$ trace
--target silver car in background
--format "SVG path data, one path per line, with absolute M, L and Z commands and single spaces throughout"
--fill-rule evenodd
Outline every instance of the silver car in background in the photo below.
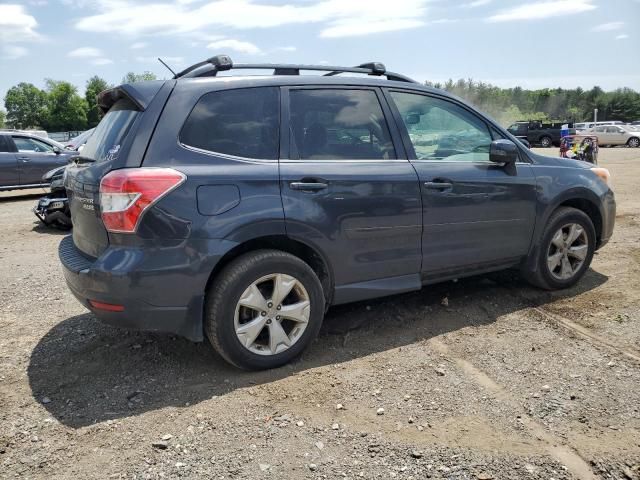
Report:
M 627 145 L 629 147 L 636 148 L 640 146 L 640 127 L 632 125 L 611 125 L 607 126 L 596 126 L 587 132 L 591 135 L 598 137 L 598 144 L 601 146 Z

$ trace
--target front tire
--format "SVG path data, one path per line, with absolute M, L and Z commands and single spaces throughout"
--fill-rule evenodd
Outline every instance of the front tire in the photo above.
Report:
M 276 250 L 260 250 L 246 254 L 235 259 L 220 272 L 207 293 L 205 331 L 213 347 L 223 358 L 237 367 L 249 370 L 258 370 L 276 368 L 289 362 L 300 354 L 317 336 L 323 320 L 325 302 L 321 283 L 314 271 L 302 260 L 288 253 Z
M 627 142 L 627 146 L 631 148 L 638 148 L 640 145 L 640 139 L 635 137 L 631 137 Z
M 541 288 L 549 290 L 565 289 L 575 285 L 583 276 L 591 263 L 595 249 L 596 239 L 595 229 L 589 216 L 580 210 L 569 207 L 561 207 L 551 215 L 541 239 L 536 271 L 524 271 L 523 276 L 530 283 Z

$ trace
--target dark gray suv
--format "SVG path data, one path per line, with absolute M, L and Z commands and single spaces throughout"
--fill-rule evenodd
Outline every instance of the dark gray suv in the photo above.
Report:
M 416 290 L 431 283 L 517 266 L 528 281 L 547 290 L 575 285 L 588 268 L 595 250 L 607 243 L 614 227 L 615 205 L 606 170 L 582 162 L 536 155 L 492 120 L 448 93 L 421 85 L 374 62 L 353 68 L 305 65 L 234 65 L 227 56 L 217 56 L 183 71 L 170 80 L 122 85 L 102 93 L 98 99 L 105 116 L 68 172 L 66 182 L 74 225 L 73 235 L 62 240 L 59 251 L 67 282 L 74 295 L 102 321 L 122 327 L 175 333 L 199 342 L 206 336 L 225 360 L 245 369 L 278 367 L 298 355 L 318 333 L 325 311 L 333 305 Z M 230 76 L 228 71 L 270 69 L 267 76 Z M 323 75 L 299 75 L 302 70 Z

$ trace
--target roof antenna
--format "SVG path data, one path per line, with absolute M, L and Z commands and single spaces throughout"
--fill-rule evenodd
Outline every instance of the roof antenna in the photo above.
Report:
M 174 78 L 176 74 L 161 58 L 157 57 L 158 61 L 170 71 L 174 76 Z

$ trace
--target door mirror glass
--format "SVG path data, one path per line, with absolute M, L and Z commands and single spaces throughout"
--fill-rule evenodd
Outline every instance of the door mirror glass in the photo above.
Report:
M 516 162 L 518 158 L 518 148 L 512 141 L 504 139 L 491 141 L 489 159 L 493 162 L 503 164 L 512 164 Z

